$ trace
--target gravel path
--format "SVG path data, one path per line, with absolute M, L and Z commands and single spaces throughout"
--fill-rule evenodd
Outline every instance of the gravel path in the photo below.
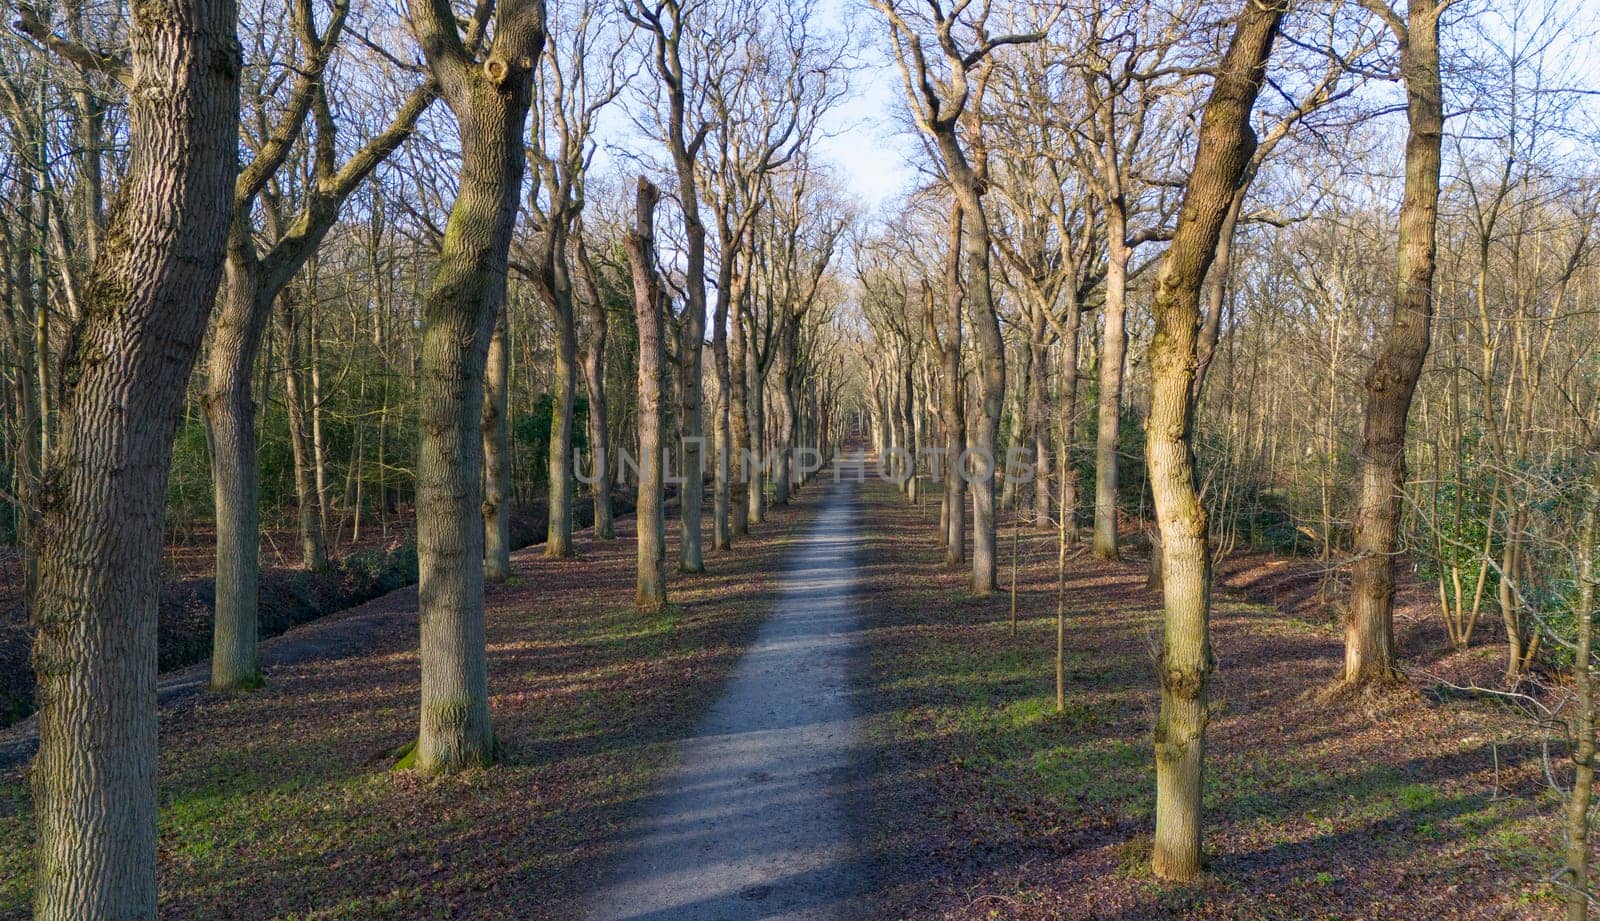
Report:
M 852 779 L 860 768 L 861 727 L 851 690 L 852 658 L 860 652 L 856 618 L 858 485 L 830 482 L 822 509 L 802 544 L 792 552 L 776 608 L 695 736 L 682 743 L 680 765 L 641 812 L 637 825 L 626 830 L 620 859 L 589 902 L 590 921 L 738 921 L 745 919 L 824 919 L 852 917 L 850 904 L 871 885 L 871 866 L 851 841 L 849 818 Z

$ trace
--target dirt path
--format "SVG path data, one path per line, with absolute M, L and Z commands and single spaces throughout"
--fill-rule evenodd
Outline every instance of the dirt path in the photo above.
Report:
M 870 874 L 849 833 L 850 783 L 860 758 L 861 720 L 851 696 L 852 659 L 860 650 L 855 602 L 859 576 L 857 554 L 859 503 L 856 483 L 828 484 L 824 505 L 801 545 L 793 550 L 773 612 L 694 737 L 682 743 L 679 766 L 623 837 L 628 843 L 591 901 L 588 916 L 593 921 L 730 921 L 737 919 L 818 919 L 842 917 L 851 900 L 869 885 Z

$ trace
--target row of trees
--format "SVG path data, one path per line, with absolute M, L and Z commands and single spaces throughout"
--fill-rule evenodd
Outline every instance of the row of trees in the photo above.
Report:
M 44 918 L 155 917 L 155 606 L 166 508 L 175 496 L 215 523 L 217 587 L 212 686 L 243 691 L 261 684 L 258 625 L 262 527 L 292 511 L 304 566 L 322 569 L 340 544 L 415 509 L 423 676 L 417 742 L 401 763 L 432 772 L 489 764 L 495 756 L 484 635 L 483 582 L 510 576 L 512 506 L 545 492 L 547 556 L 571 555 L 580 481 L 589 485 L 596 538 L 612 539 L 620 453 L 640 459 L 640 609 L 665 605 L 665 468 L 679 472 L 680 572 L 704 571 L 701 469 L 712 476 L 712 546 L 725 551 L 801 484 L 795 448 L 831 449 L 843 423 L 836 398 L 846 377 L 833 316 L 844 294 L 832 267 L 850 213 L 810 153 L 819 116 L 843 93 L 842 44 L 801 5 L 503 0 L 462 11 L 432 0 L 412 2 L 397 33 L 390 9 L 340 0 L 236 5 L 225 0 L 14 8 L 12 39 L 0 47 L 3 343 L 5 520 L 24 555 L 39 688 L 37 916 Z M 676 206 L 656 221 L 657 187 L 641 179 L 637 204 L 622 192 L 625 171 L 656 175 Z M 602 154 L 604 125 L 630 152 Z
M 973 591 L 994 591 L 996 499 L 1076 543 L 1080 513 L 1092 514 L 1091 552 L 1114 559 L 1141 512 L 1156 519 L 1152 571 L 1164 594 L 1155 871 L 1182 880 L 1198 872 L 1212 560 L 1240 542 L 1319 555 L 1346 568 L 1342 686 L 1353 690 L 1400 680 L 1394 626 L 1397 569 L 1411 563 L 1436 586 L 1451 642 L 1465 646 L 1484 611 L 1498 605 L 1510 680 L 1574 653 L 1573 613 L 1583 608 L 1573 553 L 1584 516 L 1591 436 L 1600 426 L 1600 370 L 1594 354 L 1594 174 L 1586 150 L 1582 76 L 1563 64 L 1579 23 L 1563 5 L 1474 9 L 1428 0 L 1393 7 L 1377 0 L 1298 7 L 1256 2 L 1221 12 L 1213 4 L 919 4 L 875 1 L 923 148 L 924 181 L 883 233 L 860 242 L 855 266 L 864 334 L 891 364 L 868 368 L 873 439 L 911 462 L 902 483 L 915 501 L 924 476 L 943 481 L 939 538 L 950 566 L 970 566 Z M 1031 466 L 1032 482 L 999 481 L 1001 465 Z

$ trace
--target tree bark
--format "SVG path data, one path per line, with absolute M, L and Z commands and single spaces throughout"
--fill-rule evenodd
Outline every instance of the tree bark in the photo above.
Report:
M 979 374 L 978 415 L 972 454 L 973 536 L 971 590 L 981 596 L 997 591 L 998 558 L 995 507 L 996 446 L 1006 387 L 1005 354 L 993 296 L 991 272 L 991 242 L 988 222 L 981 206 L 980 186 L 971 175 L 967 181 L 953 181 L 968 228 L 961 238 L 969 272 L 968 307 L 978 353 Z M 943 145 L 948 163 L 953 152 L 959 157 L 953 135 Z
M 1108 210 L 1107 223 L 1109 250 L 1106 279 L 1103 338 L 1100 358 L 1095 467 L 1096 483 L 1093 554 L 1100 559 L 1115 560 L 1119 555 L 1118 512 L 1118 469 L 1120 430 L 1120 410 L 1127 341 L 1125 325 L 1127 274 L 1130 253 L 1125 243 L 1126 227 L 1114 208 Z
M 1430 346 L 1436 252 L 1436 231 L 1444 119 L 1438 43 L 1439 6 L 1429 0 L 1415 0 L 1408 9 L 1408 23 L 1392 22 L 1401 44 L 1401 72 L 1406 85 L 1409 132 L 1405 153 L 1405 180 L 1399 232 L 1399 274 L 1392 319 L 1366 383 L 1367 394 L 1360 459 L 1359 499 L 1355 525 L 1351 599 L 1346 623 L 1344 681 L 1351 684 L 1399 680 L 1393 631 L 1393 609 L 1402 494 L 1405 480 L 1405 441 L 1410 406 Z
M 211 687 L 221 690 L 246 689 L 261 685 L 258 651 L 259 540 L 259 491 L 254 400 L 251 391 L 251 374 L 273 299 L 261 300 L 261 268 L 246 226 L 236 223 L 230 230 L 221 310 L 213 337 L 206 392 L 202 398 L 211 455 L 216 529 L 216 566 Z
M 637 541 L 636 608 L 642 612 L 658 612 L 667 605 L 665 565 L 664 474 L 664 446 L 662 437 L 664 422 L 665 335 L 659 278 L 655 270 L 654 213 L 660 194 L 657 188 L 641 177 L 636 191 L 636 226 L 626 240 L 634 287 L 635 315 L 639 341 L 638 416 L 640 482 L 636 507 Z
M 293 458 L 302 564 L 310 571 L 323 571 L 328 565 L 325 536 L 325 526 L 316 489 L 306 395 L 304 391 L 301 365 L 306 359 L 300 324 L 291 298 L 283 298 L 280 305 L 279 324 L 285 343 L 286 363 L 284 369 L 285 401 L 288 413 L 290 445 Z
M 525 166 L 523 136 L 535 64 L 546 40 L 543 0 L 509 0 L 497 9 L 493 41 L 481 63 L 469 53 L 446 7 L 428 0 L 411 0 L 411 24 L 458 127 L 462 166 L 458 192 L 446 225 L 438 265 L 422 306 L 417 493 L 421 683 L 420 728 L 413 763 L 424 772 L 443 772 L 490 764 L 496 754 L 489 709 L 483 601 L 483 534 L 480 491 L 484 370 L 496 314 L 504 301 L 508 255 Z
M 31 772 L 37 828 L 34 916 L 45 921 L 157 918 L 157 807 L 156 616 L 163 519 L 172 443 L 186 390 L 217 289 L 232 210 L 240 72 L 235 5 L 227 0 L 150 0 L 131 8 L 126 176 L 120 184 L 123 202 L 104 239 L 63 364 L 60 429 L 40 491 L 39 584 L 33 599 L 40 747 Z
M 1078 349 L 1082 326 L 1082 312 L 1081 303 L 1075 295 L 1069 305 L 1062 337 L 1062 383 L 1058 403 L 1061 437 L 1059 460 L 1061 483 L 1060 513 L 1062 521 L 1062 539 L 1069 544 L 1077 541 L 1077 513 L 1079 502 L 1079 473 L 1073 456 L 1076 446 L 1078 371 Z
M 722 260 L 718 276 L 718 286 L 713 329 L 713 354 L 718 387 L 718 399 L 715 409 L 714 433 L 717 454 L 715 460 L 713 542 L 715 550 L 731 550 L 734 537 L 748 531 L 743 509 L 735 509 L 733 485 L 733 456 L 743 444 L 737 437 L 740 427 L 735 422 L 736 402 L 741 404 L 737 411 L 742 413 L 742 400 L 735 401 L 736 395 L 742 395 L 743 388 L 734 384 L 733 357 L 730 353 L 729 331 L 730 315 L 743 296 L 744 276 L 734 268 L 738 255 L 732 246 L 731 235 L 724 233 Z
M 959 206 L 952 210 L 949 225 L 945 272 L 945 314 L 944 329 L 940 338 L 941 384 L 941 417 L 945 436 L 944 509 L 944 564 L 953 569 L 965 564 L 965 501 L 966 483 L 961 462 L 967 439 L 963 398 L 961 349 L 963 292 L 961 283 L 960 262 L 963 216 Z
M 750 525 L 760 524 L 765 520 L 766 508 L 766 482 L 768 465 L 765 442 L 765 386 L 763 369 L 753 350 L 747 363 L 747 415 L 748 457 L 754 460 L 746 465 L 750 468 L 747 489 L 747 515 Z
M 1565 899 L 1569 921 L 1585 921 L 1588 917 L 1589 896 L 1590 818 L 1593 797 L 1596 749 L 1593 680 L 1593 637 L 1596 602 L 1597 573 L 1595 559 L 1600 539 L 1600 437 L 1590 445 L 1590 459 L 1595 465 L 1591 478 L 1577 552 L 1578 597 L 1576 606 L 1577 638 L 1573 671 L 1577 701 L 1573 722 L 1573 748 L 1574 780 L 1567 805 L 1565 866 L 1562 881 L 1566 887 Z
M 503 583 L 511 577 L 510 551 L 511 547 L 510 522 L 512 482 L 510 450 L 509 402 L 508 305 L 503 301 L 495 311 L 496 317 L 486 359 L 482 435 L 485 469 L 485 492 L 482 508 L 485 538 L 484 559 L 485 578 L 490 582 Z
M 609 323 L 607 311 L 598 286 L 594 284 L 587 254 L 581 243 L 579 255 L 587 283 L 587 306 L 590 334 L 584 359 L 584 374 L 589 403 L 588 426 L 589 443 L 593 469 L 591 474 L 594 509 L 593 535 L 599 540 L 613 540 L 615 536 L 611 495 L 612 483 L 608 420 L 609 415 L 605 386 L 605 358 Z
M 570 284 L 563 279 L 557 286 L 556 345 L 552 375 L 554 386 L 548 462 L 548 500 L 546 557 L 554 559 L 573 556 L 572 513 L 574 482 L 572 463 L 572 436 L 576 381 L 577 349 Z M 557 269 L 564 276 L 564 270 Z
M 1201 289 L 1215 255 L 1221 227 L 1257 141 L 1249 122 L 1285 5 L 1247 0 L 1202 116 L 1197 157 L 1185 191 L 1174 236 L 1160 268 L 1153 300 L 1156 328 L 1151 347 L 1152 399 L 1146 438 L 1147 461 L 1160 531 L 1165 628 L 1158 665 L 1162 705 L 1154 733 L 1157 781 L 1156 827 L 1152 866 L 1158 877 L 1187 882 L 1200 873 L 1202 784 L 1208 684 L 1214 665 L 1209 635 L 1211 564 L 1206 511 L 1198 490 L 1191 439 L 1195 404 L 1193 387 L 1198 360 Z
M 730 523 L 734 539 L 748 535 L 751 518 L 749 503 L 753 471 L 744 456 L 749 444 L 749 387 L 747 378 L 748 346 L 743 320 L 744 312 L 743 297 L 732 302 L 729 336 L 729 379 L 731 400 L 729 410 L 730 448 L 737 471 L 732 476 L 737 485 L 730 484 Z
M 1034 461 L 1033 500 L 1033 524 L 1035 528 L 1048 527 L 1051 517 L 1051 469 L 1052 449 L 1048 419 L 1048 349 L 1046 341 L 1047 323 L 1044 312 L 1049 309 L 1048 305 L 1036 304 L 1031 319 L 1029 346 L 1032 358 L 1032 385 L 1029 391 L 1028 429 L 1031 436 Z

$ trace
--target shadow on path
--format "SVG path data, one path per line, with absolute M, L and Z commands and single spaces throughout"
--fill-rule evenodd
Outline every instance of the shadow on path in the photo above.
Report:
M 861 760 L 862 721 L 851 696 L 852 659 L 861 652 L 855 604 L 858 578 L 857 528 L 860 511 L 856 483 L 829 484 L 821 512 L 788 564 L 772 614 L 695 735 L 681 744 L 679 765 L 626 831 L 613 868 L 590 898 L 586 916 L 593 921 L 735 921 L 739 919 L 821 919 L 845 916 L 846 907 L 872 884 L 871 862 L 853 842 L 849 822 L 852 781 Z

